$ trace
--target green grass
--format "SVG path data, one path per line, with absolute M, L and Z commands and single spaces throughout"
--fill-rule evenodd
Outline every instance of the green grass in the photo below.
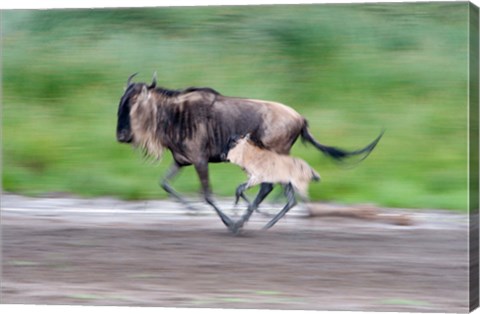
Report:
M 223 94 L 280 101 L 294 108 L 309 120 L 312 132 L 320 142 L 349 149 L 360 148 L 374 139 L 384 126 L 388 131 L 369 158 L 355 168 L 342 167 L 324 157 L 315 148 L 296 143 L 292 153 L 306 160 L 322 174 L 322 182 L 310 187 L 311 199 L 349 203 L 367 202 L 388 206 L 467 210 L 467 3 L 419 3 L 415 4 L 321 5 L 94 10 L 2 11 L 3 48 L 2 63 L 3 98 L 2 103 L 3 166 L 2 181 L 4 190 L 30 195 L 40 195 L 47 192 L 65 192 L 88 196 L 112 195 L 127 199 L 149 199 L 167 197 L 156 183 L 172 161 L 168 153 L 159 164 L 144 163 L 139 153 L 115 141 L 116 111 L 128 75 L 140 71 L 139 80 L 150 81 L 153 71 L 158 71 L 160 85 L 170 88 L 193 86 L 211 86 Z M 212 165 L 210 172 L 214 193 L 231 197 L 237 184 L 245 180 L 244 174 L 234 165 Z M 196 193 L 200 183 L 193 169 L 186 169 L 174 183 L 182 193 Z

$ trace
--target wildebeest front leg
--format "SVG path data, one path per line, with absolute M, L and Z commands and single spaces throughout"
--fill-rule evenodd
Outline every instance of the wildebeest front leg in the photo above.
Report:
M 208 166 L 207 162 L 202 162 L 194 165 L 200 180 L 202 188 L 203 195 L 207 203 L 212 206 L 225 225 L 234 233 L 237 231 L 233 229 L 235 223 L 225 214 L 217 207 L 213 200 L 209 183 L 208 170 Z
M 163 189 L 171 196 L 175 198 L 190 210 L 198 210 L 194 207 L 177 192 L 174 190 L 169 181 L 175 177 L 179 172 L 181 170 L 181 166 L 179 165 L 175 162 L 173 162 L 173 163 L 170 167 L 165 176 L 161 181 L 160 184 Z
M 270 228 L 288 212 L 292 207 L 296 205 L 296 201 L 294 192 L 293 188 L 291 184 L 289 184 L 284 187 L 285 193 L 286 198 L 287 196 L 287 203 L 283 209 L 270 221 L 263 227 L 263 230 L 266 230 Z

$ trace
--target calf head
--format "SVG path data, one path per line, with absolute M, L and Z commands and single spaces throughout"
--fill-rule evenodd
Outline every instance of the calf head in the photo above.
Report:
M 230 161 L 233 152 L 234 155 L 240 146 L 246 143 L 250 138 L 250 134 L 245 134 L 247 135 L 232 135 L 228 140 L 222 152 L 221 157 L 222 161 L 229 161 L 230 163 L 231 159 Z

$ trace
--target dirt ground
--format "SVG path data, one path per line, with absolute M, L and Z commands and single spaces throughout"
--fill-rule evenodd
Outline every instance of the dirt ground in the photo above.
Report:
M 332 213 L 316 217 L 308 217 L 301 211 L 294 210 L 267 232 L 259 231 L 268 218 L 256 213 L 239 236 L 229 234 L 213 211 L 205 208 L 194 214 L 169 201 L 125 202 L 109 199 L 86 200 L 70 198 L 49 198 L 35 199 L 3 194 L 1 215 L 2 245 L 2 304 L 58 304 L 241 308 L 319 310 L 440 312 L 466 313 L 468 309 L 468 216 L 449 212 L 378 209 L 386 215 L 408 217 L 409 223 L 398 224 L 389 220 Z M 231 207 L 231 201 L 220 202 L 222 208 Z M 331 206 L 327 204 L 315 204 L 319 208 Z

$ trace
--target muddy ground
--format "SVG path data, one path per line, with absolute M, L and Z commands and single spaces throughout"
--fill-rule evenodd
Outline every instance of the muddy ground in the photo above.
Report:
M 466 215 L 442 211 L 424 210 L 375 209 L 384 215 L 408 217 L 408 223 L 396 223 L 390 220 L 333 213 L 316 217 L 307 217 L 303 211 L 295 209 L 269 231 L 259 231 L 268 218 L 257 213 L 239 236 L 230 235 L 211 209 L 204 208 L 193 214 L 171 201 L 125 202 L 109 199 L 42 198 L 36 199 L 7 194 L 2 196 L 1 226 L 2 230 L 2 303 L 109 305 L 191 307 L 373 311 L 446 312 L 467 313 L 468 297 L 468 219 Z M 232 207 L 230 200 L 219 202 L 222 208 Z M 317 208 L 338 208 L 334 205 L 316 204 Z

